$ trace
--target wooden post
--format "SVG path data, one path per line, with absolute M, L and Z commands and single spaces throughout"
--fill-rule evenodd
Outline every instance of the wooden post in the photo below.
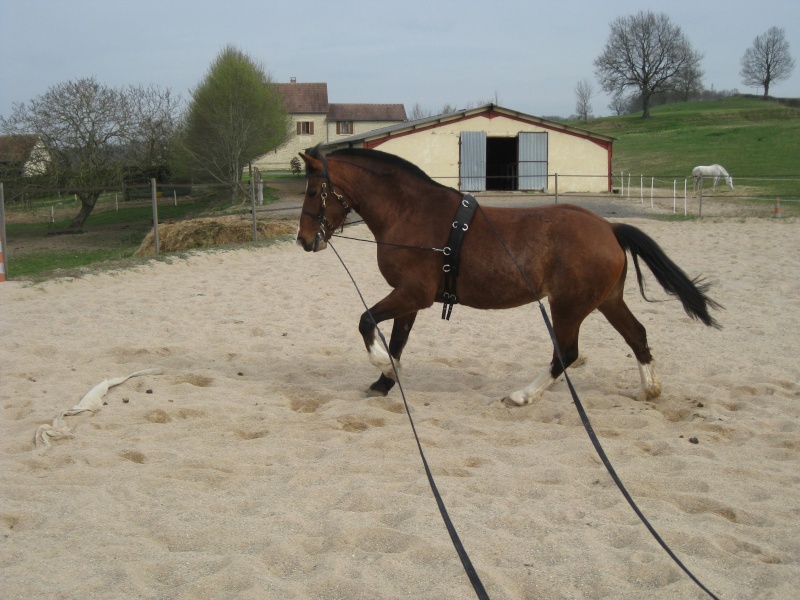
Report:
M 673 214 L 676 214 L 676 188 L 677 182 L 676 184 L 676 179 L 674 179 L 673 184 Z
M 653 205 L 654 185 L 654 177 L 651 177 L 651 184 L 650 199 L 651 209 L 653 209 Z
M 684 183 L 684 216 L 688 215 L 687 214 L 687 181 L 685 178 Z
M 257 242 L 257 218 L 256 207 L 255 188 L 255 184 L 253 179 L 251 175 L 250 181 L 251 203 L 252 220 L 253 242 Z M 252 169 L 251 174 L 252 176 Z
M 151 182 L 152 214 L 153 215 L 154 249 L 155 256 L 159 255 L 158 219 L 157 190 L 156 179 L 152 177 Z
M 5 222 L 4 199 L 4 190 L 3 183 L 0 181 L 0 282 L 6 281 L 7 266 L 6 257 L 6 231 Z
M 698 216 L 702 216 L 702 206 L 703 194 L 702 179 L 701 181 L 700 188 L 698 193 L 699 203 L 699 209 Z
M 558 201 L 558 175 L 556 172 L 554 175 L 555 199 L 555 202 L 557 205 Z

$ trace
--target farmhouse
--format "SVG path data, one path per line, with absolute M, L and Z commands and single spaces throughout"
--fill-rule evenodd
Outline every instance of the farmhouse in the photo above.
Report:
M 393 125 L 324 142 L 323 149 L 328 150 L 347 147 L 378 149 L 408 159 L 440 183 L 465 191 L 506 190 L 523 190 L 554 191 L 557 182 L 558 192 L 611 192 L 612 143 L 614 138 L 525 114 L 491 104 L 480 107 Z
M 289 168 L 290 161 L 302 151 L 321 143 L 326 143 L 406 121 L 406 113 L 403 104 L 332 104 L 328 102 L 327 83 L 299 83 L 293 77 L 288 84 L 272 84 L 282 95 L 288 112 L 293 123 L 291 140 L 274 151 L 260 157 L 252 164 L 260 170 L 285 170 Z
M 0 178 L 6 179 L 20 177 L 29 177 L 42 174 L 46 171 L 49 155 L 39 137 L 34 135 L 9 135 L 0 137 Z

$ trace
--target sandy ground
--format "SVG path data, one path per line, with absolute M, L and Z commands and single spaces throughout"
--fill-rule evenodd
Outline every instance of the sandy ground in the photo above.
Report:
M 356 328 L 363 306 L 332 250 L 310 256 L 288 241 L 271 247 L 199 253 L 130 269 L 36 283 L 0 283 L 0 567 L 0 598 L 391 598 L 460 599 L 474 597 L 430 492 L 399 392 L 384 399 L 364 399 L 364 390 L 376 377 Z M 582 352 L 588 362 L 570 373 L 608 456 L 643 511 L 673 550 L 702 582 L 722 598 L 791 598 L 800 586 L 800 269 L 800 226 L 794 219 L 718 219 L 676 223 L 625 219 L 647 231 L 690 275 L 705 274 L 715 284 L 711 295 L 724 305 L 719 332 L 690 320 L 675 301 L 646 304 L 629 278 L 627 300 L 647 330 L 665 392 L 656 402 L 635 401 L 639 375 L 628 347 L 599 314 L 590 315 L 582 330 Z M 477 311 L 457 306 L 450 322 L 442 322 L 436 307 L 420 314 L 403 358 L 403 387 L 431 469 L 462 540 L 491 598 L 705 598 L 704 593 L 673 563 L 631 511 L 594 452 L 562 380 L 531 407 L 509 409 L 498 399 L 530 382 L 548 363 L 551 346 L 536 306 L 506 311 Z M 34 446 L 34 433 L 103 380 L 158 367 L 164 374 L 137 377 L 109 390 L 100 412 L 64 418 L 74 437 L 55 440 L 47 452 Z M 335 243 L 370 305 L 389 291 L 376 269 L 373 245 L 341 239 Z M 362 225 L 351 232 L 368 237 Z

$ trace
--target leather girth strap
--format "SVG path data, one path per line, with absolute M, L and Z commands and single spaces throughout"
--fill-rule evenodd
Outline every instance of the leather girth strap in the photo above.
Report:
M 444 285 L 442 319 L 449 320 L 452 312 L 453 305 L 459 302 L 456 293 L 456 284 L 459 268 L 460 251 L 465 237 L 478 205 L 477 201 L 471 194 L 465 194 L 460 203 L 453 222 L 447 245 L 444 249 Z

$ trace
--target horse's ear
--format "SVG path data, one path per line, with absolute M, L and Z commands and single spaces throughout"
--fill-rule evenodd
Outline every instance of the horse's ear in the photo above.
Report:
M 309 171 L 322 171 L 323 169 L 321 160 L 307 154 L 300 152 L 299 155 L 305 163 Z

